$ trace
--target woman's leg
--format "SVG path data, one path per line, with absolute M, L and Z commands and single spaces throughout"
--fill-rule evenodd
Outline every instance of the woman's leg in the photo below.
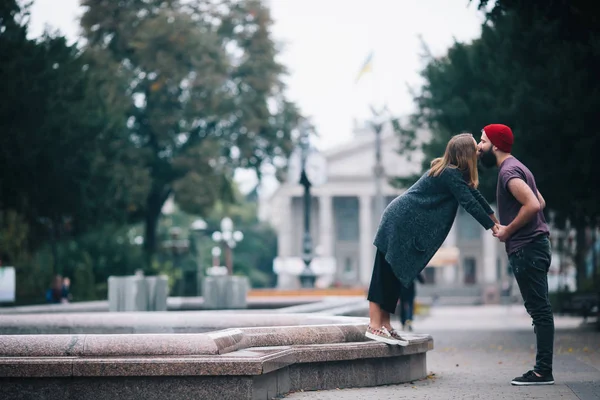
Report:
M 394 274 L 383 253 L 378 250 L 375 259 L 371 281 L 367 298 L 370 302 L 369 308 L 370 326 L 377 329 L 384 327 L 391 331 L 390 313 L 394 312 L 397 305 L 400 289 L 400 283 Z
M 383 326 L 384 320 L 384 311 L 382 310 L 380 305 L 370 300 L 369 305 L 369 318 L 370 320 L 369 325 L 375 328 L 379 328 Z

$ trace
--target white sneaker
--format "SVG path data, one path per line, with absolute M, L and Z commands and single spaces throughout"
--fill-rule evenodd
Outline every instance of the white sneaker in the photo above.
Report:
M 393 329 L 390 331 L 389 332 L 392 337 L 393 338 L 399 342 L 397 344 L 401 346 L 407 346 L 409 343 L 409 341 L 401 336 L 399 332 L 394 329 Z
M 400 345 L 401 342 L 393 337 L 391 333 L 383 326 L 379 329 L 374 329 L 369 325 L 365 334 L 366 337 L 373 340 L 392 345 Z

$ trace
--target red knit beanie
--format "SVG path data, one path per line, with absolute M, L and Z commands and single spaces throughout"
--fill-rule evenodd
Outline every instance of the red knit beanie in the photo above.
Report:
M 511 128 L 505 125 L 501 124 L 491 124 L 484 127 L 483 130 L 492 144 L 502 151 L 510 154 L 514 140 L 513 134 Z

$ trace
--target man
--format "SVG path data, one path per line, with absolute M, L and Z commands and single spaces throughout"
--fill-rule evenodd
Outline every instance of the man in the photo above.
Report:
M 413 331 L 412 320 L 413 322 L 414 309 L 414 305 L 416 294 L 416 287 L 415 280 L 409 284 L 408 288 L 401 285 L 399 298 L 400 320 L 403 331 Z M 416 278 L 421 284 L 425 284 L 425 279 L 421 273 Z
M 532 318 L 537 346 L 536 362 L 534 369 L 512 380 L 512 385 L 553 385 L 552 364 L 554 336 L 554 321 L 548 294 L 547 275 L 551 260 L 549 232 L 543 213 L 545 202 L 536 185 L 534 177 L 530 170 L 511 154 L 512 146 L 514 140 L 512 131 L 507 125 L 493 124 L 483 128 L 481 140 L 478 146 L 479 157 L 483 166 L 489 168 L 497 166 L 499 170 L 497 189 L 497 203 L 500 225 L 494 235 L 505 245 L 511 267 L 524 300 L 524 306 Z

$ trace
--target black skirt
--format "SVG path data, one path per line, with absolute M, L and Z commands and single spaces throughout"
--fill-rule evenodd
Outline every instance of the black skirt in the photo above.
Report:
M 378 304 L 383 310 L 392 314 L 395 313 L 402 285 L 394 273 L 389 263 L 385 259 L 385 255 L 377 249 L 372 276 L 367 299 L 371 302 Z

